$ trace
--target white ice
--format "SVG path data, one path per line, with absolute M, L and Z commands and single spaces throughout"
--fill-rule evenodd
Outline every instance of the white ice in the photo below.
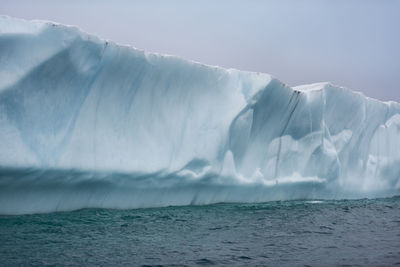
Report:
M 218 175 L 220 184 L 262 184 L 269 187 L 277 184 L 318 182 L 339 191 L 368 196 L 374 192 L 386 192 L 391 195 L 398 194 L 400 187 L 400 104 L 393 102 L 381 102 L 345 88 L 326 83 L 307 85 L 291 88 L 267 74 L 255 73 L 204 65 L 176 57 L 149 53 L 103 40 L 85 33 L 76 28 L 49 22 L 26 21 L 3 16 L 0 20 L 0 166 L 4 168 L 20 168 L 53 169 L 129 173 L 173 173 L 194 179 L 201 179 L 209 174 Z

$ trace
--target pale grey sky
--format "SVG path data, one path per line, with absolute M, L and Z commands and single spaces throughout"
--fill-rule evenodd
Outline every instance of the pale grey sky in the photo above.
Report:
M 1 0 L 0 5 L 0 14 L 29 19 L 40 19 L 75 25 L 88 32 L 122 44 L 129 44 L 144 50 L 175 55 L 208 64 L 244 70 L 270 73 L 291 86 L 307 83 L 328 81 L 362 92 L 369 96 L 384 100 L 395 100 L 400 102 L 400 0 L 271 0 L 267 1 L 255 0 L 242 1 L 214 0 L 193 1 L 189 0 L 150 0 L 144 1 L 112 0 L 71 0 L 67 1 L 55 0 Z

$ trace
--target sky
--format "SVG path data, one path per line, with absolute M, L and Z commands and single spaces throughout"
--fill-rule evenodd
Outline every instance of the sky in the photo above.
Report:
M 71 0 L 67 1 L 55 0 L 0 0 L 0 14 L 27 19 L 49 20 L 65 24 L 75 25 L 87 32 L 121 44 L 127 44 L 147 51 L 174 55 L 207 64 L 271 74 L 290 86 L 327 81 L 362 92 L 368 96 L 384 100 L 400 101 L 400 0 L 246 0 L 204 0 L 200 1 L 184 0 L 147 0 L 140 1 L 130 0 Z

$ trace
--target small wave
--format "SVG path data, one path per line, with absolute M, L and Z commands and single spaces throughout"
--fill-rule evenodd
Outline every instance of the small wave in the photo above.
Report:
M 312 200 L 310 201 L 305 201 L 305 203 L 312 204 L 321 204 L 325 202 L 321 200 Z

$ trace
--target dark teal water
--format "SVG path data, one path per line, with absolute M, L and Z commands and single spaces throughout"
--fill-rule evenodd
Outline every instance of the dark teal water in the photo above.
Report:
M 333 201 L 314 202 L 310 201 L 295 201 L 273 202 L 258 204 L 220 204 L 205 206 L 192 206 L 127 210 L 88 209 L 70 212 L 17 216 L 0 216 L 0 265 L 5 266 L 32 265 L 97 265 L 104 266 L 127 265 L 131 266 L 142 265 L 198 265 L 277 266 L 384 265 L 400 265 L 400 197 L 384 199 Z

